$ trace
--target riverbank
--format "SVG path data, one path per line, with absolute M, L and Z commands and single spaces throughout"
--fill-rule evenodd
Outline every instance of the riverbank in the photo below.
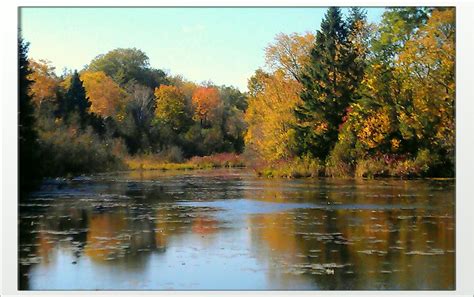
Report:
M 155 155 L 145 155 L 125 158 L 124 162 L 127 168 L 131 170 L 189 170 L 223 168 L 246 168 L 251 169 L 258 177 L 273 178 L 286 178 L 290 179 L 301 178 L 331 177 L 336 178 L 362 178 L 366 179 L 381 178 L 455 178 L 449 172 L 451 170 L 446 170 L 444 175 L 439 169 L 437 172 L 430 170 L 430 164 L 419 158 L 413 159 L 394 160 L 381 158 L 360 160 L 353 165 L 342 163 L 329 162 L 325 164 L 319 160 L 306 157 L 281 160 L 274 162 L 268 162 L 249 160 L 241 155 L 230 153 L 222 153 L 203 157 L 196 156 L 184 162 L 171 162 L 160 158 Z
M 184 162 L 179 163 L 175 162 L 169 162 L 166 160 L 161 159 L 153 155 L 145 155 L 134 157 L 128 157 L 124 159 L 126 166 L 131 170 L 186 170 L 201 169 L 224 168 L 240 168 L 247 167 L 246 163 L 241 155 L 229 153 L 222 153 L 208 156 L 201 156 L 203 157 L 196 156 Z

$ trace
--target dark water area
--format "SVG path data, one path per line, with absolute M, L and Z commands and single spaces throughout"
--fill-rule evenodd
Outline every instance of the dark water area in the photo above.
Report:
M 65 180 L 49 180 L 26 201 L 20 203 L 19 232 L 19 289 L 24 290 L 375 290 L 455 290 L 455 184 L 453 180 L 354 180 L 322 179 L 288 180 L 256 178 L 252 173 L 244 170 L 211 170 L 168 173 L 158 171 L 117 173 Z

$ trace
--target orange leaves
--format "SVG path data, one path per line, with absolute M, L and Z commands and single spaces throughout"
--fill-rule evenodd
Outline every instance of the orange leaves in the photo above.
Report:
M 217 108 L 221 105 L 221 99 L 219 93 L 217 89 L 212 87 L 198 87 L 194 92 L 192 98 L 192 104 L 194 108 L 194 115 L 193 119 L 201 122 L 201 124 L 205 124 L 215 116 Z
M 29 62 L 29 65 L 32 72 L 27 78 L 33 81 L 30 90 L 30 94 L 33 98 L 33 100 L 36 104 L 40 104 L 45 100 L 51 99 L 54 100 L 56 99 L 56 90 L 58 86 L 58 80 L 54 73 L 54 67 L 50 65 L 50 62 L 44 60 L 36 61 L 31 59 Z
M 115 115 L 123 108 L 125 93 L 115 82 L 102 71 L 94 72 L 88 71 L 81 74 L 81 78 L 88 97 L 91 103 L 90 111 L 105 117 Z

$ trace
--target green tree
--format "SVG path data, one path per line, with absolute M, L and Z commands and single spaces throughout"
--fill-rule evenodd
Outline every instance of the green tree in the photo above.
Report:
M 81 80 L 77 71 L 74 72 L 71 78 L 70 85 L 67 91 L 64 95 L 59 101 L 59 114 L 68 121 L 70 119 L 72 114 L 75 113 L 79 117 L 79 121 L 83 129 L 88 122 L 89 110 L 91 103 L 86 95 L 86 91 Z
M 18 40 L 18 61 L 19 109 L 18 113 L 19 127 L 19 178 L 20 199 L 24 198 L 27 191 L 36 185 L 40 177 L 39 164 L 39 150 L 37 138 L 37 133 L 35 129 L 34 107 L 32 102 L 32 98 L 30 94 L 30 88 L 33 82 L 27 77 L 33 72 L 29 69 L 28 56 L 27 58 L 29 44 L 20 37 Z
M 324 19 L 321 24 L 321 29 L 317 32 L 315 45 L 312 50 L 310 60 L 301 77 L 302 90 L 300 94 L 301 102 L 295 109 L 297 120 L 296 129 L 299 146 L 298 151 L 299 155 L 311 155 L 321 159 L 325 159 L 337 140 L 338 130 L 348 106 L 353 100 L 363 73 L 363 65 L 357 64 L 357 52 L 353 50 L 349 38 L 350 31 L 343 20 L 340 9 L 332 7 L 328 9 Z
M 150 65 L 148 56 L 141 50 L 134 48 L 119 48 L 108 52 L 93 59 L 87 69 L 90 71 L 103 71 L 117 83 L 122 87 L 124 87 L 135 82 L 153 89 L 163 83 L 167 82 L 165 73 L 161 70 L 151 68 Z

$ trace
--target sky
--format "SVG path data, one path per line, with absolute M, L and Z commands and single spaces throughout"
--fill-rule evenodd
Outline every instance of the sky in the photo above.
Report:
M 60 75 L 64 68 L 80 70 L 99 54 L 104 54 L 116 48 L 137 48 L 145 52 L 149 58 L 152 67 L 164 70 L 172 75 L 182 74 L 184 78 L 198 83 L 209 80 L 218 85 L 236 86 L 242 91 L 246 91 L 247 79 L 259 68 L 265 66 L 264 49 L 278 33 L 292 33 L 317 32 L 327 8 L 51 8 L 42 8 L 22 8 L 20 12 L 20 25 L 24 39 L 30 43 L 29 57 L 37 60 L 42 59 L 49 60 Z M 369 22 L 378 22 L 383 12 L 383 8 L 367 8 L 367 14 Z

